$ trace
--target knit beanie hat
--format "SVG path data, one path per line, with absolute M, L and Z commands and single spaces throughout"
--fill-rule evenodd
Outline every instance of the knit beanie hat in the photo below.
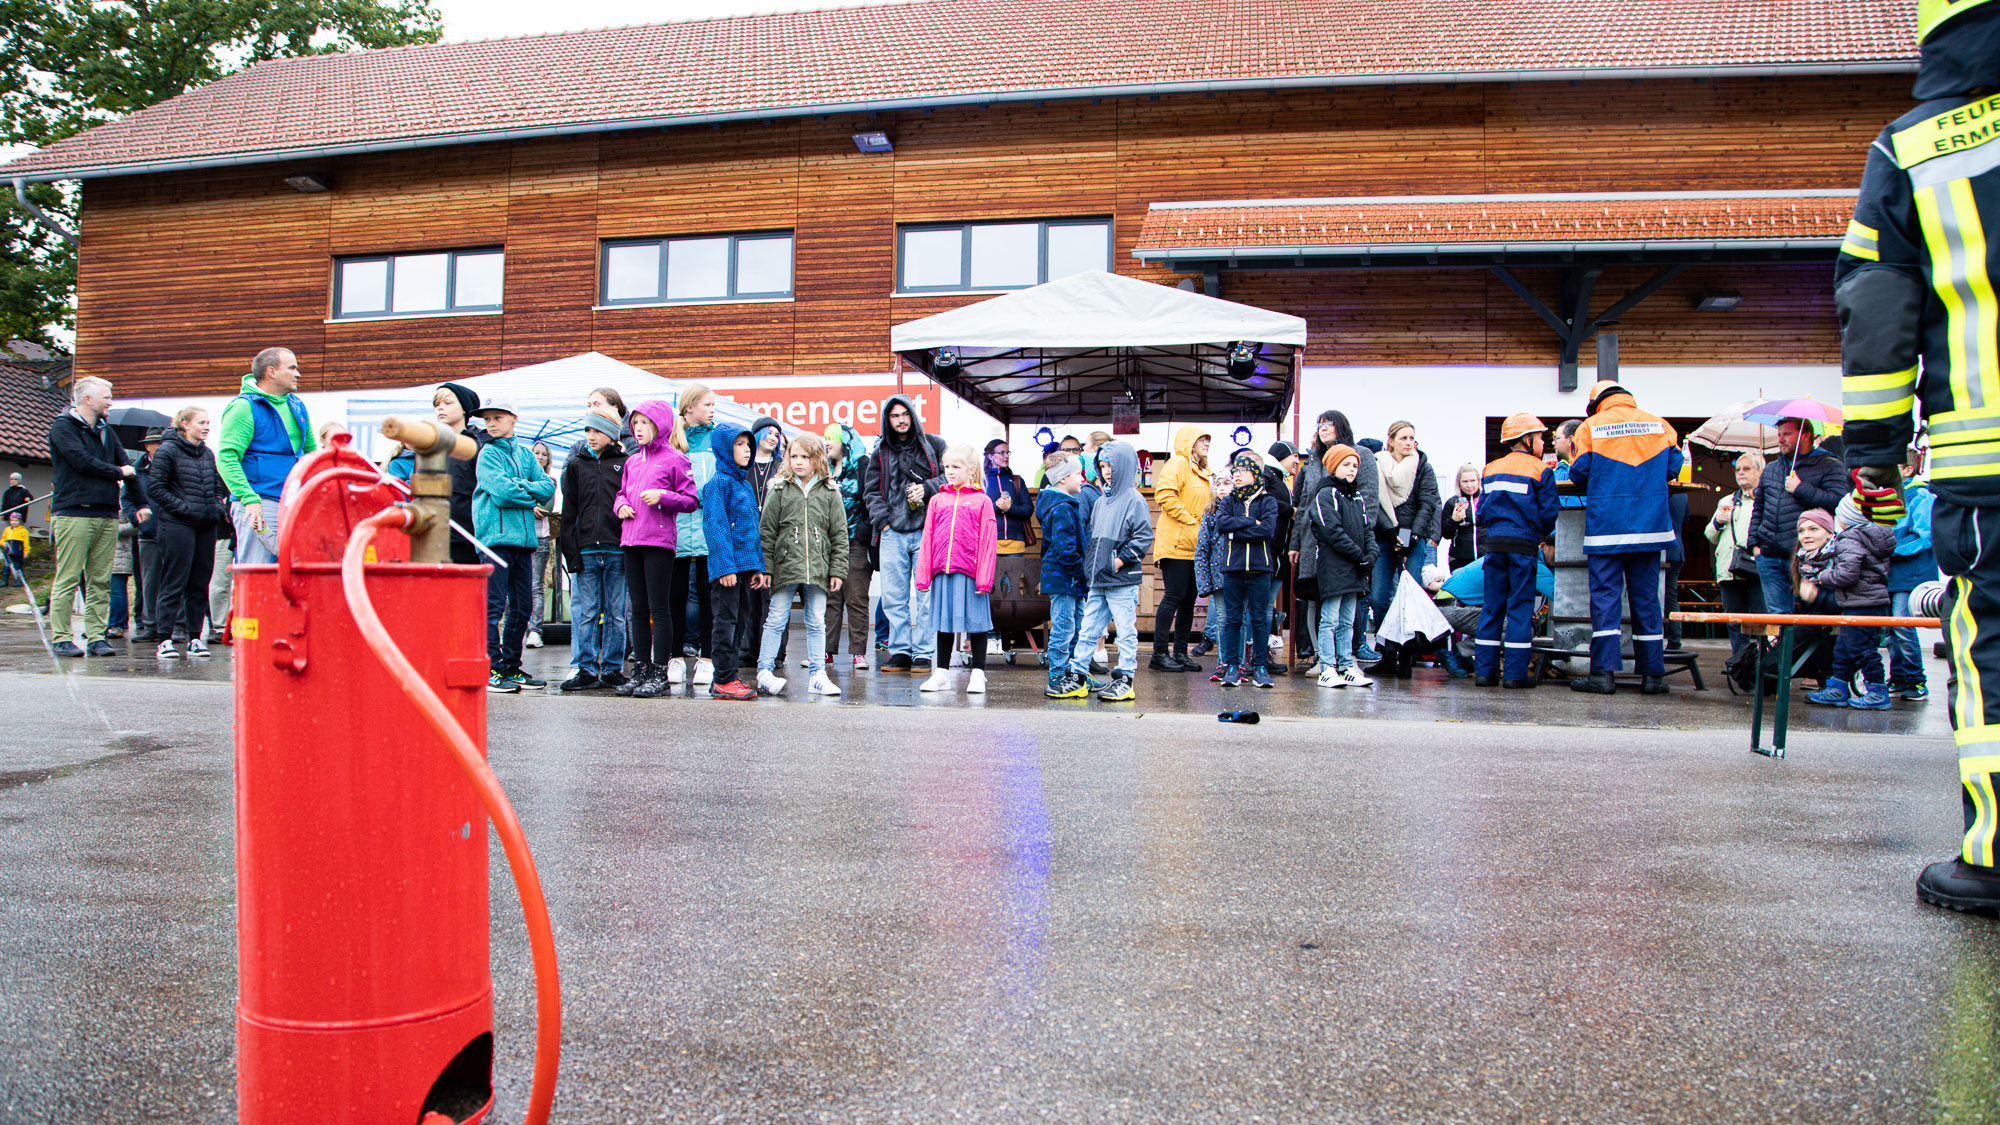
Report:
M 616 418 L 607 413 L 593 409 L 585 412 L 583 416 L 584 427 L 603 433 L 616 441 L 623 437 L 623 426 Z
M 1263 467 L 1262 459 L 1253 451 L 1245 449 L 1236 453 L 1231 462 L 1231 471 L 1246 468 L 1260 475 Z
M 1834 516 L 1822 509 L 1806 509 L 1801 513 L 1799 519 L 1800 523 L 1810 522 L 1820 527 L 1830 534 L 1835 533 L 1836 528 Z
M 1862 512 L 1852 493 L 1842 499 L 1837 507 L 1835 515 L 1836 524 L 1842 528 L 1857 526 L 1870 521 Z
M 1045 483 L 1049 485 L 1060 485 L 1070 477 L 1082 472 L 1082 464 L 1080 459 L 1074 456 L 1066 456 L 1047 469 L 1044 475 Z
M 1273 460 L 1281 463 L 1287 459 L 1298 454 L 1298 449 L 1288 442 L 1280 440 L 1272 444 L 1267 451 L 1269 455 Z
M 460 384 L 447 382 L 440 385 L 438 389 L 451 392 L 457 400 L 466 416 L 471 417 L 481 409 L 481 400 L 477 393 Z
M 1327 473 L 1331 474 L 1343 460 L 1349 457 L 1354 457 L 1358 460 L 1360 456 L 1359 452 L 1353 447 L 1343 444 L 1336 444 L 1329 447 L 1322 456 L 1322 464 Z

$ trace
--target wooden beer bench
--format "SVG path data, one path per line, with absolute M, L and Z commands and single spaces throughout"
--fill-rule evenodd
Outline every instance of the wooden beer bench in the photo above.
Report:
M 1698 612 L 1678 612 L 1668 615 L 1674 620 L 1686 623 L 1736 624 L 1744 636 L 1753 637 L 1757 646 L 1757 681 L 1752 693 L 1751 751 L 1778 759 L 1785 756 L 1791 682 L 1799 667 L 1794 661 L 1794 628 L 1798 626 L 1838 627 L 1842 626 L 1940 628 L 1940 620 L 1932 617 L 1914 617 Z M 1777 650 L 1777 679 L 1775 693 L 1772 749 L 1767 751 L 1761 745 L 1762 721 L 1766 680 L 1765 665 L 1774 642 Z

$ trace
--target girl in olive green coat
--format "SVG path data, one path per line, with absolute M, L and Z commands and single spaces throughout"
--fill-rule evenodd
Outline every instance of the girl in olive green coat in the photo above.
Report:
M 841 695 L 821 664 L 825 650 L 824 614 L 828 592 L 838 593 L 850 562 L 845 508 L 838 486 L 831 480 L 822 439 L 808 432 L 794 436 L 782 468 L 770 484 L 760 520 L 761 540 L 771 596 L 759 653 L 757 682 L 760 693 L 779 695 L 787 682 L 775 673 L 795 592 L 804 601 L 807 635 L 808 695 Z

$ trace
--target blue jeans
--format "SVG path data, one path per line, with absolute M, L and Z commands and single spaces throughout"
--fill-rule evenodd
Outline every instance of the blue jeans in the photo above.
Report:
M 1228 622 L 1229 616 L 1225 597 L 1222 589 L 1219 587 L 1209 595 L 1208 611 L 1204 621 L 1203 636 L 1219 648 L 1222 631 Z
M 1324 667 L 1345 670 L 1355 664 L 1355 620 L 1360 604 L 1360 594 L 1354 593 L 1322 599 L 1319 604 L 1318 613 L 1319 621 L 1316 640 L 1320 661 Z
M 929 626 L 929 591 L 916 588 L 913 580 L 915 563 L 922 541 L 922 530 L 907 533 L 885 528 L 880 537 L 881 600 L 889 623 L 889 650 L 891 655 L 905 655 L 915 659 L 930 659 L 934 655 L 935 637 Z
M 1759 555 L 1757 559 L 1757 567 L 1762 587 L 1764 612 L 1775 614 L 1795 612 L 1795 592 L 1792 582 L 1790 558 L 1775 559 L 1767 555 Z
M 1138 647 L 1137 623 L 1138 587 L 1134 585 L 1103 589 L 1093 588 L 1084 604 L 1083 619 L 1071 655 L 1070 668 L 1079 674 L 1088 675 L 1090 661 L 1098 643 L 1109 625 L 1116 624 L 1118 656 L 1116 670 L 1130 677 L 1136 670 Z
M 285 512 L 276 500 L 265 498 L 260 504 L 266 530 L 261 533 L 255 531 L 242 503 L 232 501 L 230 505 L 231 516 L 236 534 L 235 563 L 245 565 L 276 563 L 277 531 Z
M 109 587 L 110 595 L 108 629 L 126 629 L 128 625 L 128 591 L 129 575 L 113 574 L 110 578 Z
M 794 593 L 802 597 L 808 643 L 805 658 L 808 679 L 822 671 L 825 653 L 825 612 L 827 592 L 824 588 L 802 583 L 775 586 L 770 591 L 769 607 L 764 621 L 758 661 L 758 671 L 776 672 L 781 648 L 789 625 L 790 612 Z
M 1056 594 L 1049 594 L 1050 620 L 1047 651 L 1050 655 L 1048 671 L 1051 683 L 1066 673 L 1068 665 L 1066 655 L 1074 650 L 1078 630 L 1082 599 L 1075 596 Z
M 1406 571 L 1421 584 L 1424 551 L 1414 544 L 1399 568 L 1396 557 L 1390 548 L 1384 547 L 1377 556 L 1373 566 L 1370 602 L 1375 620 L 1379 621 L 1385 617 L 1400 583 L 1399 571 Z
M 572 576 L 573 586 L 572 604 L 573 664 L 581 671 L 601 676 L 622 667 L 627 645 L 628 599 L 622 551 L 581 554 L 581 569 Z
M 1923 685 L 1927 679 L 1922 657 L 1922 651 L 1916 628 L 1896 627 L 1889 629 L 1889 681 L 1901 685 Z M 1908 616 L 1910 611 L 1910 591 L 1900 591 L 1891 594 L 1890 616 Z
M 1833 680 L 1849 680 L 1859 671 L 1870 688 L 1883 687 L 1882 664 L 1878 650 L 1881 627 L 1846 625 L 1839 628 L 1835 641 L 1832 674 Z M 1881 604 L 1852 606 L 1840 606 L 1839 613 L 1852 616 L 1883 616 L 1889 607 Z
M 1223 628 L 1218 663 L 1263 670 L 1269 662 L 1268 643 L 1272 605 L 1271 596 L 1271 574 L 1267 572 L 1231 572 L 1224 575 L 1224 596 L 1227 603 L 1228 618 Z M 1247 626 L 1250 636 L 1246 638 L 1243 631 Z M 1245 658 L 1246 646 L 1249 651 L 1249 663 Z

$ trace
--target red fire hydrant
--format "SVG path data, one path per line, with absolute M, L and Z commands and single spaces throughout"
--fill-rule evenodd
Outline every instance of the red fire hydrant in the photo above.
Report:
M 492 1108 L 492 994 L 488 946 L 488 817 L 469 769 L 444 750 L 408 689 L 363 638 L 363 623 L 375 619 L 467 736 L 484 770 L 486 567 L 409 561 L 408 535 L 356 527 L 406 499 L 339 436 L 333 447 L 302 459 L 288 482 L 278 564 L 235 567 L 235 701 L 239 1000 L 237 1029 L 239 1115 L 243 1124 L 350 1123 L 480 1122 Z M 342 558 L 351 541 L 367 537 L 363 622 L 343 589 Z

